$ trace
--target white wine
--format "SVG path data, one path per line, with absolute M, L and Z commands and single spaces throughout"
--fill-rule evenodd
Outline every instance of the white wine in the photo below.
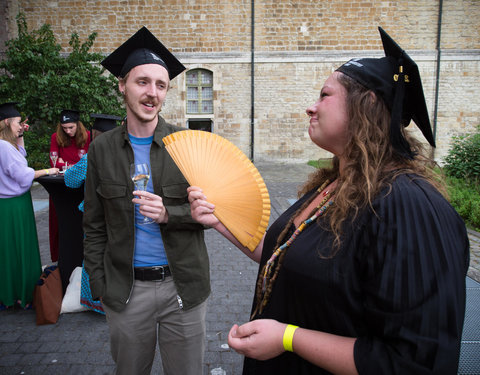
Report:
M 150 176 L 150 171 L 149 167 L 147 163 L 141 163 L 137 164 L 130 164 L 130 175 L 135 186 L 135 190 L 143 191 L 147 191 L 147 186 Z M 144 216 L 143 218 L 135 222 L 138 224 L 149 224 L 156 223 L 150 217 Z M 141 196 L 136 198 L 142 198 Z
M 139 174 L 133 177 L 132 178 L 132 179 L 136 187 L 136 190 L 141 190 L 146 191 L 146 189 L 148 182 L 150 176 L 146 174 Z
M 56 165 L 56 161 L 57 163 L 58 156 L 53 156 L 49 157 L 51 158 L 52 163 L 55 168 Z

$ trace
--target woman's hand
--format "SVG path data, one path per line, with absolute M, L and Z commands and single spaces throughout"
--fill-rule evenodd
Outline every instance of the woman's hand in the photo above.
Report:
M 263 237 L 256 249 L 252 252 L 238 241 L 235 237 L 218 219 L 214 214 L 215 206 L 207 201 L 207 197 L 203 193 L 201 188 L 193 186 L 187 187 L 188 199 L 190 203 L 192 218 L 201 224 L 212 227 L 226 238 L 246 255 L 259 264 L 263 247 Z
M 29 125 L 28 123 L 27 125 L 28 117 L 20 123 L 22 127 L 22 133 L 28 131 L 30 126 Z
M 219 220 L 213 215 L 215 206 L 207 201 L 207 197 L 202 192 L 201 188 L 193 186 L 187 188 L 188 195 L 188 199 L 190 203 L 191 211 L 192 218 L 198 222 L 204 225 L 213 227 L 219 224 Z
M 358 375 L 353 355 L 356 338 L 339 336 L 323 332 L 299 328 L 295 333 L 292 343 L 295 353 L 314 365 L 325 369 L 331 373 Z M 240 326 L 234 325 L 231 329 L 228 336 L 228 345 L 239 353 L 251 358 L 259 360 L 266 360 L 276 357 L 284 352 L 283 337 L 287 325 L 271 319 L 257 319 Z
M 136 190 L 137 191 L 133 191 L 134 196 L 137 196 L 131 201 L 135 204 L 139 204 L 139 212 L 143 215 L 148 217 L 152 219 L 157 223 L 168 223 L 168 213 L 164 205 L 161 197 L 155 194 L 149 192 Z
M 283 335 L 287 325 L 271 319 L 258 319 L 239 326 L 235 324 L 231 329 L 228 336 L 228 342 L 229 346 L 239 353 L 247 357 L 262 360 L 270 359 L 276 357 L 284 352 L 283 341 Z
M 59 173 L 59 169 L 57 168 L 50 168 L 48 169 L 35 170 L 34 173 L 34 179 L 36 179 L 43 176 L 50 175 L 56 175 Z

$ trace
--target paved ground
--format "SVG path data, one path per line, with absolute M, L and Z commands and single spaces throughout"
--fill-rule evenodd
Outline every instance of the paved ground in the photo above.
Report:
M 104 316 L 91 312 L 85 312 L 61 315 L 56 325 L 35 326 L 35 311 L 15 311 L 0 311 L 0 374 L 89 374 L 110 374 L 114 367 L 109 351 L 108 330 Z M 241 373 L 242 357 L 229 348 L 225 341 L 232 323 L 242 323 L 248 320 L 257 265 L 241 254 L 212 229 L 205 233 L 211 265 L 212 294 L 208 302 L 207 325 L 207 349 L 205 357 L 205 366 L 198 374 L 211 375 L 235 375 Z M 314 169 L 303 164 L 281 164 L 269 165 L 263 163 L 256 165 L 264 178 L 270 193 L 272 204 L 272 221 L 287 208 L 296 197 L 297 188 Z M 35 186 L 32 190 L 34 201 L 42 260 L 43 264 L 50 264 L 48 237 L 48 195 L 41 186 Z M 472 256 L 469 276 L 480 282 L 480 240 L 477 233 L 471 232 Z M 475 331 L 469 335 L 467 345 L 478 343 L 478 325 Z M 161 374 L 161 364 L 158 354 L 151 374 Z M 479 284 L 469 278 L 469 289 L 480 292 Z M 477 350 L 478 346 L 466 346 L 469 350 L 465 355 L 472 359 L 471 352 Z M 471 374 L 480 374 L 475 369 L 458 373 Z M 479 311 L 472 307 L 467 303 L 467 311 Z M 473 325 L 479 314 L 471 319 Z M 479 368 L 475 362 L 471 368 Z

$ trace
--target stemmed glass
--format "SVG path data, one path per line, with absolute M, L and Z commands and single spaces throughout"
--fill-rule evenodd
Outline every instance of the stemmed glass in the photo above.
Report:
M 50 158 L 52 162 L 53 166 L 54 169 L 56 167 L 56 163 L 58 158 L 58 152 L 56 151 L 51 151 L 50 154 Z
M 148 164 L 144 163 L 139 164 L 130 164 L 130 175 L 135 185 L 136 190 L 146 191 L 148 182 L 150 177 L 150 173 Z M 155 222 L 151 218 L 144 216 L 143 220 L 142 220 L 137 224 L 150 224 Z
M 87 152 L 83 149 L 80 149 L 78 152 L 79 159 L 81 159 L 86 153 Z

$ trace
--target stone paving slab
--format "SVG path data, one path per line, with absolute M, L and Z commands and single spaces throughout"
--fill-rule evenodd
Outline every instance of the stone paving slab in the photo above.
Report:
M 468 272 L 468 276 L 477 281 L 480 282 L 480 234 L 477 232 L 468 229 L 470 244 L 470 264 Z
M 109 350 L 108 328 L 104 316 L 90 311 L 61 315 L 57 324 L 40 326 L 35 325 L 35 311 L 9 310 L 0 312 L 0 374 L 31 374 L 35 375 L 52 374 L 89 374 L 111 374 L 114 368 Z M 255 278 L 258 268 L 257 264 L 239 252 L 226 240 L 213 230 L 207 230 L 205 235 L 210 260 L 212 293 L 208 301 L 205 364 L 201 371 L 201 375 L 234 375 L 241 374 L 243 358 L 227 346 L 227 335 L 233 323 L 243 323 L 248 321 L 253 295 Z M 304 164 L 276 164 L 258 163 L 257 166 L 268 187 L 272 203 L 271 223 L 296 199 L 298 187 L 314 169 Z M 42 263 L 51 264 L 49 257 L 48 228 L 48 207 L 45 203 L 49 194 L 39 185 L 32 187 L 32 195 L 37 204 L 36 217 Z M 479 274 L 479 238 L 475 232 L 471 232 L 472 253 L 471 270 L 472 278 Z M 162 374 L 160 358 L 158 351 L 151 374 Z

